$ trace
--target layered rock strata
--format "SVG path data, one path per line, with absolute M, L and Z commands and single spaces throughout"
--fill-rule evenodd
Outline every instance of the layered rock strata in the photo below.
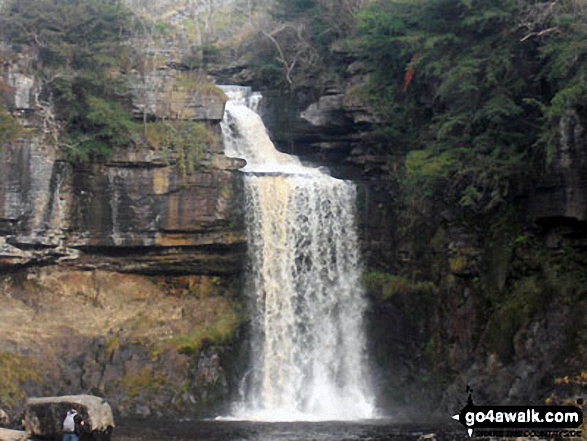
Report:
M 106 163 L 69 164 L 53 144 L 47 142 L 43 129 L 44 109 L 36 104 L 40 87 L 22 66 L 25 62 L 21 60 L 5 67 L 4 81 L 14 89 L 9 100 L 14 113 L 23 115 L 22 120 L 32 133 L 26 138 L 2 148 L 0 157 L 0 270 L 35 265 L 59 264 L 85 268 L 113 269 L 119 271 L 147 273 L 206 273 L 234 274 L 239 272 L 244 242 L 241 218 L 239 177 L 236 170 L 244 166 L 243 160 L 229 159 L 223 155 L 221 145 L 210 146 L 203 152 L 193 173 L 185 174 L 173 153 L 153 150 L 119 151 Z M 135 114 L 154 119 L 202 121 L 217 131 L 224 107 L 222 93 L 205 82 L 206 89 L 197 91 L 197 84 L 187 84 L 180 73 L 161 69 L 142 81 L 131 76 Z

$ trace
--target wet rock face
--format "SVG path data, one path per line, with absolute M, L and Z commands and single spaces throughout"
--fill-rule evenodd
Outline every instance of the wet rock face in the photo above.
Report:
M 393 412 L 406 411 L 418 419 L 420 410 L 429 407 L 440 420 L 462 407 L 467 383 L 473 387 L 478 401 L 513 405 L 522 402 L 542 403 L 553 390 L 553 378 L 573 371 L 560 353 L 570 345 L 570 329 L 583 323 L 571 325 L 578 311 L 585 311 L 585 301 L 576 297 L 572 308 L 557 302 L 540 300 L 542 311 L 527 318 L 508 334 L 504 331 L 495 338 L 490 327 L 504 320 L 487 306 L 489 296 L 502 295 L 507 299 L 523 277 L 542 277 L 531 256 L 515 256 L 515 240 L 535 239 L 545 265 L 556 265 L 560 256 L 577 251 L 575 264 L 583 264 L 587 215 L 587 108 L 570 109 L 559 125 L 559 144 L 545 172 L 536 178 L 536 186 L 527 190 L 516 209 L 527 215 L 526 234 L 490 241 L 483 234 L 490 225 L 460 223 L 454 206 L 430 214 L 426 221 L 443 227 L 443 234 L 431 235 L 424 244 L 426 252 L 415 257 L 413 249 L 420 245 L 418 237 L 406 237 L 400 230 L 401 193 L 396 178 L 402 166 L 389 155 L 377 155 L 374 129 L 378 123 L 353 92 L 353 77 L 360 81 L 362 67 L 353 63 L 343 86 L 324 91 L 320 96 L 309 97 L 294 108 L 283 105 L 288 111 L 279 116 L 268 115 L 270 130 L 277 134 L 283 151 L 300 155 L 305 161 L 328 166 L 336 176 L 356 180 L 359 190 L 357 217 L 366 269 L 394 274 L 411 273 L 417 278 L 429 271 L 422 279 L 439 281 L 440 291 L 426 300 L 402 291 L 389 300 L 371 299 L 372 307 L 366 318 L 370 355 L 374 364 L 374 380 L 381 395 L 381 406 Z M 287 99 L 269 95 L 270 107 L 278 108 Z M 502 354 L 504 342 L 511 347 L 511 355 Z M 564 263 L 570 271 L 569 255 Z
M 174 273 L 231 274 L 240 272 L 244 245 L 239 168 L 244 167 L 244 161 L 224 157 L 220 143 L 208 145 L 201 154 L 194 172 L 185 174 L 185 164 L 173 153 L 145 149 L 137 151 L 119 150 L 107 163 L 71 164 L 64 160 L 62 152 L 45 140 L 41 133 L 45 109 L 37 101 L 41 86 L 29 70 L 35 56 L 27 49 L 23 53 L 4 63 L 1 78 L 9 87 L 4 98 L 9 109 L 19 115 L 24 126 L 32 129 L 29 137 L 0 148 L 0 268 L 54 264 L 156 274 Z M 207 80 L 170 68 L 152 71 L 143 77 L 131 74 L 127 75 L 135 115 L 140 119 L 202 121 L 219 133 L 218 123 L 223 117 L 225 96 Z
M 61 151 L 41 135 L 46 111 L 37 98 L 40 88 L 27 69 L 34 55 L 26 54 L 5 62 L 0 79 L 9 87 L 5 104 L 30 130 L 27 137 L 6 146 L 0 139 L 0 274 L 8 274 L 0 290 L 0 350 L 32 363 L 42 360 L 39 384 L 35 380 L 22 386 L 27 396 L 83 394 L 90 393 L 108 397 L 116 415 L 209 415 L 212 408 L 225 401 L 232 386 L 226 373 L 230 351 L 206 339 L 200 346 L 182 349 L 172 337 L 177 334 L 188 338 L 193 327 L 212 327 L 217 314 L 224 313 L 223 339 L 233 335 L 232 307 L 244 261 L 245 244 L 241 169 L 246 161 L 225 157 L 220 142 L 210 141 L 195 158 L 187 159 L 168 145 L 159 149 L 117 150 L 106 162 L 68 163 Z M 221 132 L 218 124 L 224 113 L 224 96 L 206 80 L 200 82 L 172 69 L 153 70 L 146 78 L 127 76 L 131 86 L 133 111 L 138 120 L 204 121 L 212 139 Z M 61 424 L 69 403 L 36 403 L 30 410 L 31 432 L 40 437 L 60 439 L 59 428 L 42 423 L 42 413 Z M 53 314 L 56 303 L 63 306 L 54 317 L 44 320 L 38 316 L 25 324 L 23 308 Z M 116 326 L 111 323 L 116 315 L 131 298 L 149 293 L 152 297 L 136 301 Z M 65 320 L 62 311 L 75 310 L 80 321 Z M 5 330 L 14 328 L 9 322 L 28 329 L 18 336 Z M 112 428 L 93 433 L 96 440 L 108 438 Z M 55 282 L 56 273 L 76 280 Z M 28 278 L 46 270 L 36 284 Z M 24 403 L 20 402 L 7 410 L 20 412 Z M 215 295 L 198 303 L 196 296 L 206 297 L 210 290 Z M 194 284 L 190 276 L 209 281 Z M 86 314 L 79 313 L 80 307 L 90 307 Z M 102 285 L 99 274 L 109 274 Z M 180 279 L 191 280 L 184 289 Z M 94 293 L 85 298 L 86 287 Z M 152 311 L 139 311 L 138 304 Z M 152 317 L 153 312 L 161 315 L 156 321 Z M 112 300 L 111 308 L 103 306 Z
M 33 138 L 3 149 L 0 153 L 0 174 L 5 178 L 0 181 L 0 266 L 15 266 L 38 263 L 56 263 L 87 266 L 111 267 L 133 272 L 238 272 L 244 240 L 238 200 L 240 185 L 236 169 L 243 164 L 223 157 L 214 162 L 214 153 L 208 160 L 210 165 L 202 167 L 193 174 L 184 176 L 178 169 L 152 158 L 127 158 L 108 164 L 71 165 L 60 160 L 53 149 Z
M 564 219 L 583 222 L 587 221 L 587 108 L 570 108 L 560 122 L 559 131 L 560 141 L 549 168 L 549 172 L 539 180 L 536 188 L 532 193 L 530 201 L 530 217 L 539 222 L 547 222 L 554 219 Z
M 0 233 L 7 236 L 15 236 L 17 242 L 44 245 L 56 245 L 59 240 L 62 224 L 59 216 L 55 216 L 60 210 L 58 197 L 64 171 L 61 163 L 57 161 L 55 149 L 44 145 L 40 139 L 36 138 L 28 140 L 24 140 L 14 145 L 4 147 L 0 152 L 0 172 L 3 178 L 0 182 Z

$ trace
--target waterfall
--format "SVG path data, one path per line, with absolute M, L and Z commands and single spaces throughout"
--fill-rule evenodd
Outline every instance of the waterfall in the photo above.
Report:
M 333 178 L 317 169 L 303 166 L 297 157 L 278 152 L 268 136 L 264 124 L 255 110 L 261 97 L 244 87 L 222 86 L 229 98 L 222 126 L 226 155 L 247 160 L 244 171 L 247 236 L 249 267 L 247 283 L 252 303 L 252 371 L 247 375 L 242 400 L 234 408 L 234 419 L 278 421 L 313 420 L 355 420 L 375 417 L 374 403 L 365 356 L 365 340 L 363 326 L 363 314 L 366 305 L 361 285 L 361 269 L 354 215 L 356 191 L 353 183 Z

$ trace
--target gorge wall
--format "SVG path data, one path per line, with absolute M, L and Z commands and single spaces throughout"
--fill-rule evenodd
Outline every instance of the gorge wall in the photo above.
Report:
M 227 404 L 243 365 L 240 351 L 245 320 L 239 295 L 245 248 L 241 182 L 236 171 L 245 164 L 225 157 L 220 144 L 207 144 L 192 172 L 186 172 L 184 160 L 166 147 L 117 151 L 106 161 L 73 164 L 51 141 L 46 124 L 49 115 L 38 100 L 42 87 L 30 70 L 31 60 L 24 51 L 16 60 L 3 63 L 2 81 L 8 85 L 9 106 L 32 134 L 0 149 L 0 362 L 11 374 L 0 376 L 0 400 L 17 418 L 24 396 L 88 393 L 108 397 L 116 416 L 215 415 Z M 261 113 L 273 139 L 282 151 L 299 155 L 304 161 L 329 168 L 333 176 L 357 182 L 359 230 L 369 302 L 368 319 L 369 348 L 383 413 L 406 417 L 430 408 L 443 421 L 464 405 L 466 384 L 474 387 L 476 403 L 537 403 L 574 398 L 581 391 L 574 379 L 587 367 L 587 278 L 587 120 L 583 106 L 569 108 L 559 127 L 557 149 L 530 181 L 516 189 L 510 203 L 497 213 L 468 217 L 448 198 L 427 200 L 418 216 L 406 215 L 405 156 L 382 151 L 379 121 L 359 89 L 368 79 L 366 66 L 352 55 L 333 46 L 327 82 L 309 76 L 303 84 L 274 86 L 246 57 L 230 56 L 213 66 L 204 66 L 218 82 L 234 84 L 247 82 L 264 93 Z M 207 86 L 195 91 L 187 88 L 182 76 L 188 68 L 171 42 L 156 53 L 164 60 L 146 74 L 127 73 L 135 119 L 142 121 L 200 121 L 218 135 L 224 105 L 222 96 Z M 171 21 L 187 20 L 190 10 L 170 13 Z M 149 4 L 165 9 L 170 2 L 155 0 Z
M 516 191 L 512 204 L 495 214 L 464 217 L 461 207 L 449 203 L 450 198 L 427 201 L 418 217 L 406 215 L 403 157 L 379 153 L 378 119 L 355 89 L 368 79 L 362 63 L 345 54 L 338 54 L 346 68 L 332 87 L 319 91 L 310 84 L 301 84 L 296 94 L 267 91 L 266 120 L 282 151 L 294 152 L 310 163 L 327 166 L 335 176 L 354 180 L 359 186 L 359 221 L 367 284 L 371 305 L 368 315 L 371 359 L 377 373 L 382 409 L 396 416 L 418 415 L 422 408 L 430 409 L 440 421 L 466 403 L 466 385 L 473 387 L 476 403 L 540 403 L 571 399 L 581 394 L 582 370 L 587 365 L 585 264 L 587 260 L 587 225 L 586 220 L 587 168 L 587 122 L 581 108 L 571 108 L 559 126 L 558 146 L 549 163 L 532 175 L 530 181 Z
M 117 150 L 107 161 L 71 163 L 43 131 L 47 115 L 37 101 L 42 87 L 30 70 L 31 59 L 24 55 L 3 66 L 3 80 L 9 87 L 9 105 L 28 131 L 22 139 L 2 146 L 0 155 L 0 357 L 4 371 L 0 384 L 2 405 L 17 423 L 25 396 L 61 395 L 87 393 L 107 397 L 117 416 L 154 416 L 164 414 L 208 415 L 227 403 L 238 349 L 231 346 L 238 339 L 241 321 L 239 287 L 245 248 L 242 205 L 242 182 L 236 171 L 245 161 L 224 157 L 221 141 L 208 144 L 200 154 L 193 171 L 187 171 L 182 158 L 167 145 L 157 149 Z M 225 99 L 219 91 L 192 93 L 179 81 L 182 73 L 168 68 L 154 71 L 148 79 L 129 76 L 136 116 L 153 120 L 181 120 L 204 124 L 219 139 Z

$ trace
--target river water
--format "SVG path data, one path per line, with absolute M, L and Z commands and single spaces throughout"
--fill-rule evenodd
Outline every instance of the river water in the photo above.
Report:
M 119 424 L 113 435 L 113 441 L 310 441 L 353 441 L 357 440 L 374 441 L 394 440 L 399 441 L 432 441 L 430 435 L 434 434 L 435 441 L 463 441 L 469 439 L 464 429 L 460 424 L 447 422 L 447 426 L 392 422 L 387 420 L 378 420 L 363 422 L 257 422 L 201 420 L 174 422 L 176 421 L 126 421 Z

